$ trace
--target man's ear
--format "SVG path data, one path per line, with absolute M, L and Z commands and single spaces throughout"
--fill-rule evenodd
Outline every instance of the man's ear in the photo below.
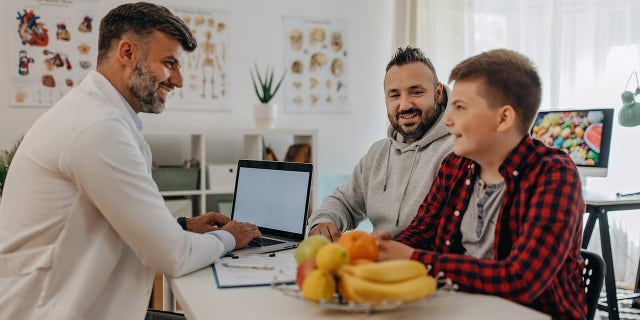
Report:
M 498 119 L 496 131 L 500 132 L 504 132 L 510 129 L 515 127 L 517 124 L 517 115 L 515 109 L 510 105 L 504 105 L 498 109 L 497 115 Z
M 135 64 L 137 58 L 136 55 L 138 52 L 138 47 L 134 44 L 132 40 L 128 38 L 124 38 L 118 42 L 116 54 L 116 58 L 122 65 L 133 67 Z
M 436 90 L 437 104 L 440 105 L 442 104 L 444 98 L 443 94 L 444 88 L 442 83 L 440 81 L 436 87 Z

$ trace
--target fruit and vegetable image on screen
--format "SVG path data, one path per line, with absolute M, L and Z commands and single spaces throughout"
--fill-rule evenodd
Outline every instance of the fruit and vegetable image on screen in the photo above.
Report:
M 544 112 L 540 112 L 534 122 L 531 132 L 531 136 L 542 141 L 547 145 L 559 148 L 568 153 L 576 165 L 591 166 L 595 166 L 599 164 L 603 130 L 603 123 L 605 116 L 603 111 L 599 110 L 588 111 L 583 109 L 582 111 Z

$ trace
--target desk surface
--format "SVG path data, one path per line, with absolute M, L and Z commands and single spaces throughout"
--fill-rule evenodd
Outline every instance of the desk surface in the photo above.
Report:
M 640 196 L 636 196 L 618 197 L 613 193 L 600 193 L 587 190 L 583 190 L 583 197 L 587 205 L 601 206 L 622 205 L 635 205 L 640 204 Z
M 428 317 L 432 319 L 490 319 L 494 320 L 507 319 L 551 319 L 548 315 L 495 296 L 472 294 L 460 292 L 444 292 L 422 303 L 415 304 L 407 308 L 375 313 L 368 315 L 364 313 L 350 313 L 339 311 L 323 310 L 310 302 L 289 297 L 269 287 L 256 287 L 217 289 L 211 268 L 208 267 L 182 277 L 169 279 L 170 286 L 188 319 L 194 320 L 209 319 L 281 319 L 285 318 L 308 319 L 358 319 L 362 318 L 373 319 L 414 319 Z

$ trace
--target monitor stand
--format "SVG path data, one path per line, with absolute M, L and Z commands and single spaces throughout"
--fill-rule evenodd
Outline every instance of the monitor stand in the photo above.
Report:
M 586 190 L 587 186 L 587 178 L 589 177 L 580 175 L 581 186 L 583 190 Z

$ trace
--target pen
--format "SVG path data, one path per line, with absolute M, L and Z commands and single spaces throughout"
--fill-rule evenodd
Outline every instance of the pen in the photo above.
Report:
M 231 263 L 226 262 L 221 264 L 224 266 L 230 268 L 241 268 L 250 269 L 269 270 L 273 270 L 275 266 L 271 265 L 258 264 L 238 263 L 235 262 Z
M 619 193 L 616 194 L 617 197 L 625 197 L 636 196 L 640 195 L 640 192 L 637 192 L 633 193 L 629 193 L 625 194 Z

